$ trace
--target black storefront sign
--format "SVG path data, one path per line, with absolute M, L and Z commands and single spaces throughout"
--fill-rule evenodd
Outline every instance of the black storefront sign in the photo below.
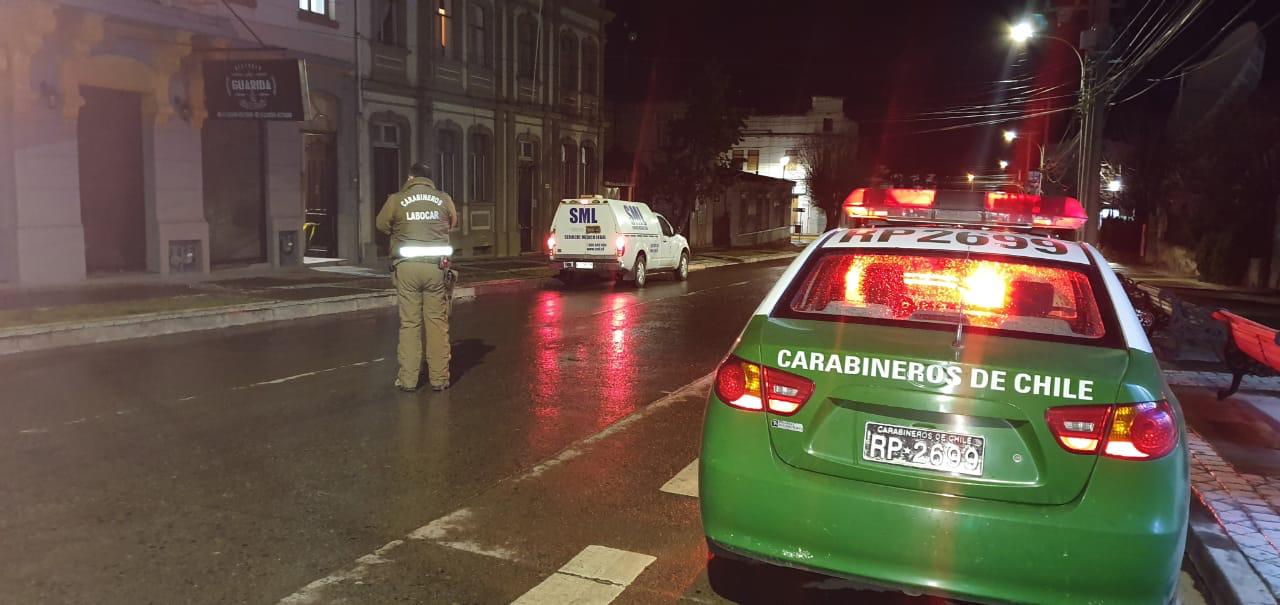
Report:
M 203 65 L 205 84 L 206 105 L 210 119 L 243 119 L 293 121 L 305 121 L 308 117 L 305 109 L 310 105 L 305 61 L 298 59 L 248 59 L 244 60 L 207 60 Z

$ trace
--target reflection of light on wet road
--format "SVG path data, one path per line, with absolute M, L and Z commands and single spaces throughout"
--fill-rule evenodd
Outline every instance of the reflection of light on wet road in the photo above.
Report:
M 533 309 L 534 337 L 533 399 L 535 415 L 546 420 L 558 416 L 560 376 L 561 369 L 559 357 L 562 333 L 562 296 L 559 291 L 547 290 L 539 293 Z
M 612 293 L 602 301 L 603 312 L 599 314 L 601 325 L 599 339 L 603 356 L 604 382 L 598 417 L 602 423 L 608 423 L 634 410 L 635 406 L 633 399 L 637 361 L 628 346 L 628 338 L 635 322 L 643 311 L 643 305 L 634 305 L 638 298 L 632 293 Z

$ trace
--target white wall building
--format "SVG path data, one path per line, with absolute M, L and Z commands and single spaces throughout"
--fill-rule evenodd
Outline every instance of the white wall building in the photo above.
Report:
M 800 161 L 799 152 L 807 145 L 823 137 L 847 137 L 856 143 L 858 135 L 858 124 L 844 115 L 842 98 L 814 96 L 809 113 L 795 115 L 755 115 L 747 118 L 742 140 L 732 148 L 732 159 L 741 163 L 744 171 L 795 181 L 794 225 L 799 225 L 801 234 L 819 234 L 827 229 L 825 217 L 821 211 L 812 208 L 806 190 L 807 171 Z

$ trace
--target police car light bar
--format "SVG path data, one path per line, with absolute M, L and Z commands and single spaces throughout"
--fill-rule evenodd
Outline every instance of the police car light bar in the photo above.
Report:
M 1083 228 L 1087 217 L 1078 199 L 1062 196 L 1050 196 L 997 192 L 940 191 L 929 189 L 892 189 L 860 188 L 852 191 L 844 203 L 844 216 L 858 222 L 896 222 L 929 223 L 1076 230 Z

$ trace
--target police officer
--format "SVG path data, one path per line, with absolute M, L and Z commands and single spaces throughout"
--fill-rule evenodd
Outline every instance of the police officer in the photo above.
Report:
M 430 166 L 416 162 L 410 169 L 410 175 L 402 190 L 390 196 L 376 218 L 377 230 L 391 236 L 392 276 L 397 293 L 400 318 L 398 352 L 399 370 L 395 385 L 404 392 L 418 389 L 424 349 L 423 342 L 424 334 L 429 381 L 434 391 L 442 391 L 449 386 L 449 366 L 451 354 L 449 335 L 449 260 L 452 253 L 449 233 L 458 223 L 456 208 L 450 195 L 437 189 L 431 179 Z

